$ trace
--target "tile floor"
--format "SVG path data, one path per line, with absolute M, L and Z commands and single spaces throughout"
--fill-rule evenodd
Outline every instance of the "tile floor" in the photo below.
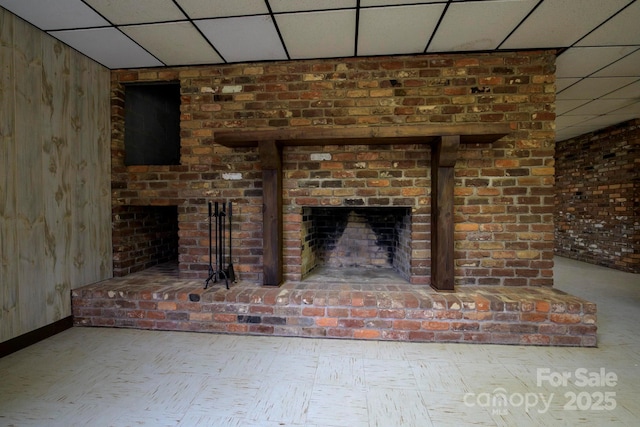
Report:
M 493 426 L 597 426 L 616 425 L 637 426 L 640 422 L 640 329 L 640 276 L 556 257 L 556 287 L 598 303 L 599 348 L 558 348 L 491 345 L 346 341 L 326 339 L 259 337 L 115 329 L 73 328 L 0 360 L 0 426 L 252 426 L 367 427 L 488 425 Z

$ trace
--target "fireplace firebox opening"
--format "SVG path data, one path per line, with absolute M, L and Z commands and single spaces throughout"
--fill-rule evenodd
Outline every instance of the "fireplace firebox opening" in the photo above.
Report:
M 345 270 L 358 271 L 367 277 L 373 277 L 377 274 L 384 275 L 392 271 L 405 280 L 410 281 L 411 249 L 410 245 L 411 225 L 411 208 L 407 207 L 303 207 L 302 253 L 302 275 L 304 279 L 331 271 Z
M 177 267 L 179 250 L 178 219 L 178 206 L 140 206 L 124 205 L 113 210 L 113 239 L 114 277 L 120 277 L 158 265 L 173 263 Z

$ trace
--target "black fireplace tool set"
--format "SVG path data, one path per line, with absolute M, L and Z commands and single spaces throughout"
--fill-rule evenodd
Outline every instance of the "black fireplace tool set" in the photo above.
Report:
M 226 289 L 229 289 L 229 281 L 236 282 L 232 258 L 232 240 L 231 236 L 232 224 L 232 203 L 228 201 L 228 211 L 224 202 L 219 205 L 219 202 L 214 202 L 214 208 L 212 213 L 212 203 L 208 202 L 208 209 L 209 245 L 209 275 L 205 282 L 204 289 L 207 289 L 209 282 L 216 283 L 223 280 L 225 281 Z M 229 251 L 228 258 L 228 263 L 225 269 L 225 236 L 226 222 L 227 216 L 229 220 L 228 233 L 229 238 L 228 247 Z M 215 222 L 215 236 L 212 240 L 212 222 Z M 214 239 L 215 241 L 215 269 L 213 264 L 214 260 L 213 251 Z

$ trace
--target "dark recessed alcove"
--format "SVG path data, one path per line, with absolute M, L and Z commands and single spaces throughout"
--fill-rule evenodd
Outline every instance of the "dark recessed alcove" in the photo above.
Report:
M 113 209 L 113 269 L 115 277 L 125 276 L 131 273 L 144 270 L 153 266 L 170 262 L 177 263 L 179 252 L 179 235 L 178 210 L 177 206 L 140 206 L 124 205 Z
M 180 87 L 179 82 L 171 82 L 167 83 L 147 84 L 129 84 L 125 86 L 125 165 L 177 165 L 180 161 Z

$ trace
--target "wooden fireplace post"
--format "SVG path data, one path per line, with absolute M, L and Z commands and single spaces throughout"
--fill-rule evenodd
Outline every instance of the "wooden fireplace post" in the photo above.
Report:
M 454 168 L 460 143 L 460 136 L 442 136 L 432 144 L 431 177 L 432 181 L 431 214 L 431 286 L 438 291 L 454 291 L 454 189 L 455 185 Z
M 282 188 L 282 168 L 281 151 L 275 139 L 267 141 L 262 141 L 258 143 L 261 162 L 263 181 L 263 286 L 279 286 L 282 280 L 283 270 L 283 259 L 282 255 L 283 249 Z

